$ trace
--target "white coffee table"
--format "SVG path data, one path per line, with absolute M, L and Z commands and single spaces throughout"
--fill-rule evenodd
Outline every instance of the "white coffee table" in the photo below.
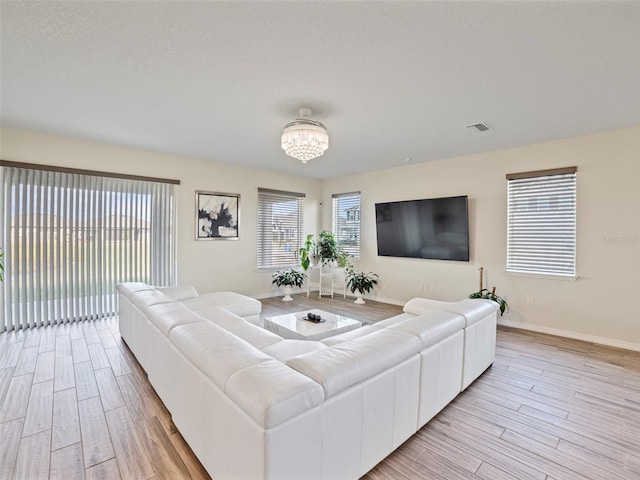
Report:
M 351 318 L 316 309 L 270 317 L 264 320 L 264 328 L 284 338 L 306 340 L 319 340 L 355 329 L 362 326 L 362 322 Z M 310 312 L 321 315 L 326 321 L 318 323 L 302 319 Z

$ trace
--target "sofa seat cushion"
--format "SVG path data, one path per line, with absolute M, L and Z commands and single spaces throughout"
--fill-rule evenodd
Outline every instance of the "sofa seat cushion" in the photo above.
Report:
M 213 305 L 193 310 L 183 303 L 180 303 L 180 305 L 196 313 L 200 316 L 222 328 L 226 329 L 228 327 L 243 322 L 243 318 L 226 310 L 223 308 Z
M 467 327 L 475 323 L 498 310 L 498 304 L 489 300 L 479 299 L 466 299 L 456 302 L 447 302 L 434 300 L 423 298 L 415 298 L 407 302 L 403 308 L 404 312 L 418 315 L 433 311 L 445 311 L 463 316 Z
M 364 327 L 321 340 L 325 345 L 330 346 L 364 336 L 369 334 L 399 323 L 405 320 L 416 317 L 415 315 L 408 313 L 402 313 L 402 314 L 380 321 Z
M 417 315 L 409 313 L 403 313 L 398 315 L 397 315 L 375 323 L 373 325 L 379 328 L 385 328 L 399 323 L 405 320 L 413 318 Z
M 290 359 L 286 363 L 293 368 L 314 380 L 323 386 L 326 397 L 331 397 L 350 387 L 366 380 L 387 369 L 397 365 L 411 356 L 417 354 L 421 348 L 421 343 L 416 336 L 402 332 L 384 329 L 376 332 L 314 352 Z
M 288 339 L 284 340 L 279 337 L 280 341 L 260 349 L 266 354 L 281 362 L 285 362 L 289 359 L 315 351 L 327 348 L 323 343 L 319 342 L 300 340 Z
M 434 311 L 407 319 L 389 327 L 389 329 L 400 331 L 413 335 L 420 339 L 423 349 L 435 344 L 459 331 L 463 330 L 465 326 L 465 321 L 462 316 L 442 311 Z
M 299 415 L 319 405 L 324 401 L 324 393 L 321 386 L 306 376 L 292 369 L 281 362 L 274 359 L 269 360 L 251 365 L 237 371 L 227 382 L 226 394 L 262 427 L 267 428 L 273 427 Z
M 241 317 L 247 317 L 261 314 L 261 303 L 257 300 L 247 296 L 233 292 L 212 292 L 203 294 L 196 297 L 183 300 L 183 304 L 198 313 L 198 310 L 212 306 L 217 306 L 222 308 Z
M 369 334 L 381 330 L 375 325 L 368 325 L 363 327 L 359 328 L 326 338 L 320 341 L 323 344 L 327 346 L 331 346 L 335 345 L 358 338 L 362 337 Z
M 259 349 L 281 342 L 283 339 L 279 336 L 242 319 L 241 322 L 224 326 L 224 329 L 242 339 L 248 343 Z
M 226 384 L 230 377 L 240 370 L 249 366 L 272 359 L 267 355 L 236 336 L 213 324 L 205 321 L 205 322 L 187 324 L 174 327 L 169 333 L 169 338 L 175 347 L 197 368 L 215 384 L 221 391 L 226 392 Z
M 158 304 L 147 307 L 147 315 L 149 320 L 163 335 L 168 337 L 172 328 L 181 325 L 206 321 L 204 318 L 196 314 L 177 302 L 167 303 Z
M 259 349 L 278 342 L 283 338 L 274 334 L 247 321 L 243 318 L 220 307 L 211 305 L 197 310 L 197 314 L 208 321 L 241 338 L 250 344 Z M 181 304 L 182 308 L 187 308 L 185 304 Z

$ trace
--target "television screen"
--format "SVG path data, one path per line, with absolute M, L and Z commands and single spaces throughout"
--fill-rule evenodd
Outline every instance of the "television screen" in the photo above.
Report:
M 467 196 L 452 197 L 380 203 L 375 204 L 378 254 L 384 256 L 464 261 L 469 261 L 468 201 Z

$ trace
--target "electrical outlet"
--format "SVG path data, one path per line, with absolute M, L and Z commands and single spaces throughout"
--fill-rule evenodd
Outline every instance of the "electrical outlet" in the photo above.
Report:
M 526 305 L 529 307 L 533 307 L 535 304 L 535 302 L 533 298 L 527 298 L 526 301 Z
M 425 290 L 425 285 L 421 283 L 421 284 L 418 285 L 418 288 L 419 292 L 424 292 Z
M 429 289 L 431 293 L 433 293 L 437 290 L 436 289 L 435 285 L 430 285 Z

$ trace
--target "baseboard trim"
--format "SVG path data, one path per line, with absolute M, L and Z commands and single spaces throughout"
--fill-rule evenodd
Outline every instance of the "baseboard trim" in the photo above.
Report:
M 640 352 L 640 344 L 618 340 L 597 336 L 553 328 L 513 321 L 502 318 L 498 318 L 498 325 L 537 332 L 593 343 L 628 350 Z
M 399 306 L 404 306 L 406 303 L 406 301 L 402 302 L 392 299 L 380 297 L 372 297 L 364 296 L 365 300 L 370 300 L 382 303 Z M 350 296 L 349 294 L 346 296 Z

